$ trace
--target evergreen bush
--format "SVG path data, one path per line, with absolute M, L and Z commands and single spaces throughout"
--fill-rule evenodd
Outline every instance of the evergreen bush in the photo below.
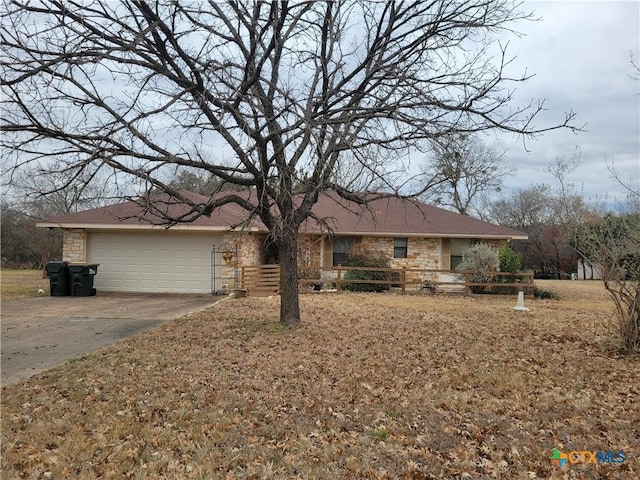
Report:
M 521 271 L 522 266 L 522 256 L 509 247 L 507 244 L 503 244 L 499 250 L 498 254 L 499 258 L 499 268 L 501 272 L 507 272 L 513 273 Z
M 390 268 L 389 259 L 384 253 L 364 245 L 356 248 L 347 261 L 345 266 L 360 267 Z M 352 270 L 347 270 L 343 278 L 346 280 L 389 280 L 389 272 L 384 271 Z M 346 283 L 342 285 L 344 290 L 362 292 L 380 292 L 389 286 L 382 284 L 360 283 Z

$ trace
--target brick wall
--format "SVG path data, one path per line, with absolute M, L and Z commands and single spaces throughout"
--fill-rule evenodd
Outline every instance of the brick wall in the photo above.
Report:
M 72 263 L 86 263 L 86 231 L 83 229 L 65 229 L 63 233 L 63 260 Z

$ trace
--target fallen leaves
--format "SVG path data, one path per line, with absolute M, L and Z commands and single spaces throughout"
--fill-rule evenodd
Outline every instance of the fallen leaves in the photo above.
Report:
M 246 298 L 225 302 L 210 310 L 164 326 L 3 390 L 2 474 L 9 478 L 36 478 L 48 472 L 52 478 L 398 478 L 415 479 L 460 478 L 626 478 L 638 472 L 640 445 L 640 363 L 637 358 L 619 358 L 608 348 L 615 335 L 604 320 L 612 305 L 596 283 L 565 282 L 577 291 L 559 301 L 527 301 L 531 313 L 523 315 L 512 312 L 513 298 L 410 296 L 375 294 L 310 295 L 302 297 L 303 327 L 292 330 L 279 328 L 277 299 Z M 560 470 L 548 460 L 552 449 L 625 450 L 628 460 L 622 465 L 591 467 L 576 464 Z

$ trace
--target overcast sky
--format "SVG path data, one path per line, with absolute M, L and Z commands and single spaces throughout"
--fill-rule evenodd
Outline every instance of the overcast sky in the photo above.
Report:
M 541 21 L 523 21 L 513 26 L 525 37 L 504 34 L 500 40 L 509 42 L 507 55 L 516 57 L 507 72 L 515 77 L 525 72 L 536 75 L 525 83 L 518 84 L 514 97 L 514 104 L 525 105 L 532 100 L 544 100 L 547 111 L 537 118 L 535 126 L 540 128 L 563 122 L 566 111 L 575 111 L 577 115 L 574 124 L 584 126 L 585 132 L 575 134 L 568 130 L 549 132 L 536 139 L 527 140 L 525 149 L 521 139 L 506 134 L 499 136 L 500 145 L 507 150 L 505 158 L 517 168 L 517 173 L 504 183 L 505 191 L 540 183 L 553 184 L 553 178 L 543 170 L 558 157 L 570 157 L 579 149 L 582 165 L 570 178 L 586 198 L 593 200 L 607 196 L 607 201 L 612 203 L 624 197 L 624 190 L 609 176 L 604 159 L 613 162 L 622 177 L 631 181 L 640 189 L 640 81 L 631 78 L 635 73 L 630 61 L 631 53 L 640 66 L 640 2 L 636 0 L 621 1 L 559 0 L 544 2 L 526 0 L 523 9 L 532 11 Z
M 541 21 L 519 23 L 518 30 L 527 35 L 519 39 L 512 36 L 508 52 L 517 57 L 510 72 L 519 72 L 525 69 L 536 76 L 518 87 L 515 99 L 520 103 L 526 103 L 531 99 L 544 99 L 547 112 L 535 123 L 538 127 L 563 121 L 564 113 L 573 109 L 577 114 L 576 125 L 586 124 L 584 132 L 576 135 L 567 130 L 548 133 L 535 140 L 527 141 L 528 153 L 520 141 L 510 136 L 500 136 L 500 142 L 508 149 L 507 158 L 518 167 L 517 173 L 504 184 L 507 189 L 526 187 L 533 183 L 553 183 L 552 177 L 542 172 L 557 156 L 572 156 L 576 148 L 580 149 L 582 165 L 571 177 L 577 189 L 582 189 L 587 200 L 608 195 L 608 201 L 624 197 L 622 190 L 610 177 L 604 159 L 615 162 L 615 166 L 625 178 L 632 178 L 637 186 L 640 181 L 640 82 L 629 77 L 634 73 L 629 59 L 632 52 L 636 63 L 640 65 L 640 1 L 565 1 L 548 2 L 526 1 L 524 8 L 532 10 Z

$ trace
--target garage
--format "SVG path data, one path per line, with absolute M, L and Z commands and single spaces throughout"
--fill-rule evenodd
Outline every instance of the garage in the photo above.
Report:
M 213 233 L 189 233 L 163 230 L 124 232 L 112 231 L 88 231 L 87 236 L 87 262 L 100 264 L 93 284 L 98 291 L 197 293 L 210 293 L 212 289 L 212 268 L 211 253 L 214 245 L 221 245 L 221 236 Z

